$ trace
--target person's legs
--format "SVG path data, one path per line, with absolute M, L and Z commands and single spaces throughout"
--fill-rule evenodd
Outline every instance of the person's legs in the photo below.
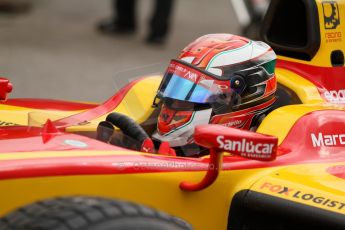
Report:
M 135 8 L 136 0 L 113 0 L 114 14 L 115 12 L 114 18 L 116 23 L 118 27 L 130 29 L 135 29 L 136 25 L 136 10 Z
M 125 34 L 134 32 L 136 28 L 136 10 L 135 8 L 136 0 L 112 0 L 113 10 L 113 16 L 109 19 L 107 19 L 103 21 L 101 21 L 98 27 L 101 32 L 111 34 Z
M 152 43 L 163 43 L 169 30 L 170 21 L 172 13 L 173 4 L 174 0 L 155 0 L 155 4 L 153 13 L 152 17 L 150 21 L 150 30 L 149 34 L 147 38 L 147 42 Z
M 32 3 L 26 0 L 0 0 L 0 13 L 17 14 L 23 13 L 27 13 L 32 7 Z

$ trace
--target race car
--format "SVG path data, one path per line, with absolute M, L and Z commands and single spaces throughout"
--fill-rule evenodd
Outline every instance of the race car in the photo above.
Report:
M 209 154 L 201 157 L 175 156 L 168 151 L 163 154 L 155 154 L 99 141 L 110 130 L 101 125 L 114 112 L 136 127 L 148 120 L 154 109 L 152 104 L 161 81 L 162 76 L 152 76 L 141 78 L 130 83 L 105 102 L 100 104 L 41 99 L 8 99 L 0 103 L 0 216 L 0 229 L 209 229 L 345 229 L 345 80 L 344 54 L 345 46 L 343 35 L 345 25 L 341 22 L 345 16 L 345 1 L 315 0 L 272 0 L 262 30 L 264 41 L 270 45 L 278 55 L 276 74 L 278 83 L 276 107 L 263 119 L 256 132 L 212 125 L 202 125 L 195 128 L 194 139 L 197 144 L 209 150 Z M 2 78 L 0 82 L 0 97 L 5 100 L 12 87 L 8 79 Z M 253 152 L 246 151 L 250 145 Z

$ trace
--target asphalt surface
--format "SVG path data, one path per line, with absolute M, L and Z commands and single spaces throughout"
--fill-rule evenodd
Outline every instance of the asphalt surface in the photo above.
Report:
M 110 0 L 31 0 L 33 8 L 29 13 L 15 16 L 0 14 L 0 76 L 4 76 L 10 79 L 14 86 L 14 90 L 10 97 L 22 97 L 49 98 L 100 102 L 108 98 L 129 81 L 146 74 L 164 71 L 170 59 L 176 57 L 182 48 L 199 36 L 210 33 L 232 33 L 237 34 L 239 30 L 235 16 L 229 0 L 184 0 L 176 1 L 171 33 L 166 45 L 162 47 L 149 46 L 144 43 L 151 7 L 153 1 L 145 0 L 138 1 L 139 23 L 139 30 L 135 35 L 115 37 L 102 35 L 95 30 L 97 23 L 111 14 Z

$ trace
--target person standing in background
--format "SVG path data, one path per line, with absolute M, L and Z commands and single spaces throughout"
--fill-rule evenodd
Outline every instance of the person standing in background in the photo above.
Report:
M 98 28 L 100 32 L 113 35 L 128 34 L 134 33 L 136 30 L 136 0 L 112 0 L 113 8 L 113 16 L 109 19 L 104 20 L 99 23 Z M 155 0 L 155 4 L 149 25 L 149 32 L 147 37 L 146 42 L 150 44 L 162 44 L 165 42 L 167 35 L 169 31 L 170 21 L 172 13 L 173 4 L 174 0 Z
M 25 13 L 31 10 L 31 3 L 26 0 L 0 0 L 0 13 L 12 14 L 16 14 Z

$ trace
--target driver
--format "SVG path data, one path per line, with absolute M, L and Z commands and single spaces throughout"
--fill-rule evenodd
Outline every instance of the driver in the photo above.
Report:
M 160 112 L 158 118 L 156 131 L 152 134 L 152 139 L 159 143 L 169 143 L 175 150 L 178 155 L 183 156 L 202 155 L 207 153 L 193 142 L 193 134 L 195 126 L 202 124 L 220 124 L 227 127 L 231 127 L 255 131 L 262 120 L 270 110 L 276 99 L 275 94 L 277 84 L 274 70 L 276 61 L 276 56 L 272 48 L 263 42 L 250 40 L 242 37 L 229 34 L 209 34 L 199 38 L 187 46 L 178 57 L 170 62 L 160 86 L 154 104 L 159 99 Z

